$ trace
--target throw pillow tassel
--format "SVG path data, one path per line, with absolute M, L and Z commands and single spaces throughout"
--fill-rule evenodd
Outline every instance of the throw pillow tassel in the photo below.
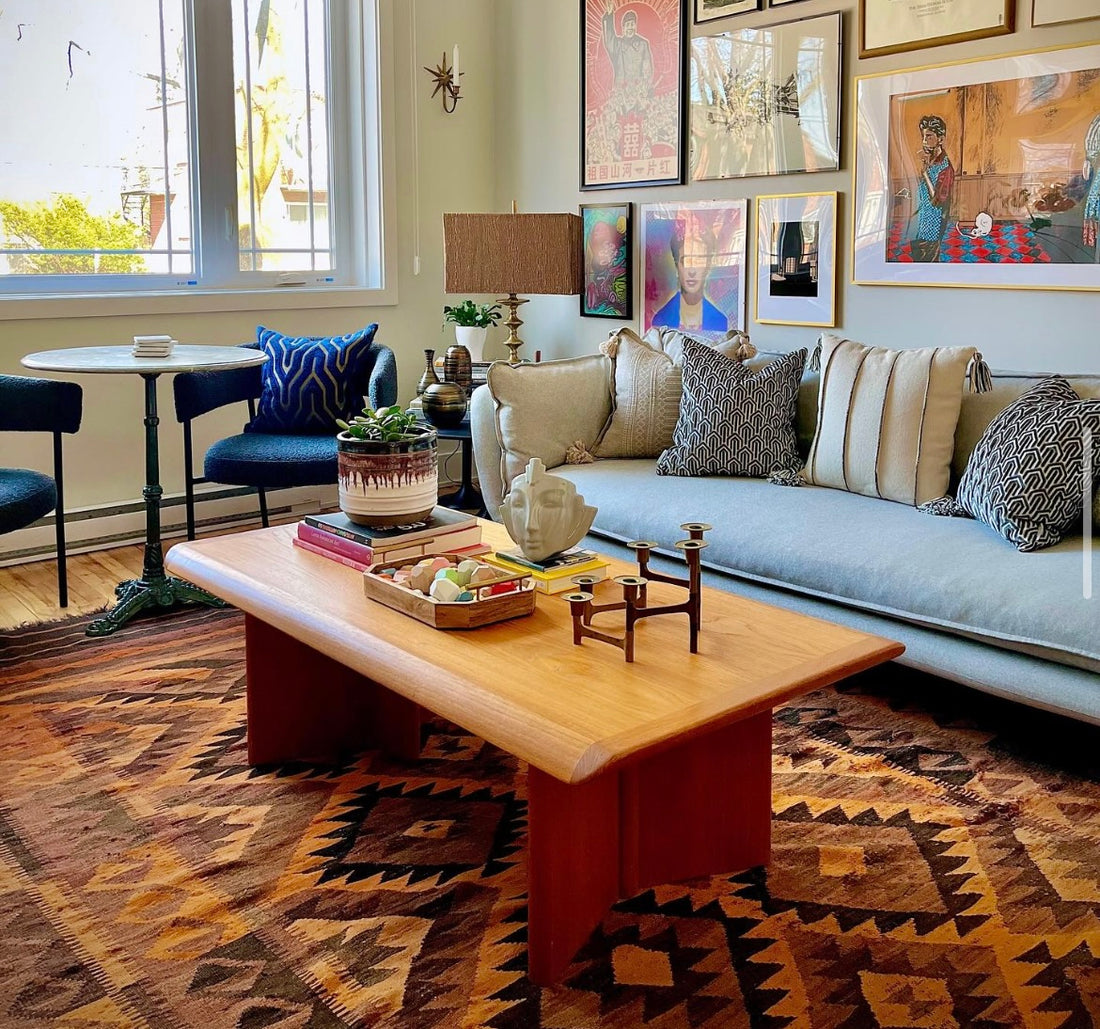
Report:
M 799 470 L 787 469 L 780 468 L 772 471 L 766 481 L 771 484 L 789 487 L 800 487 L 806 484 Z
M 592 453 L 587 450 L 585 443 L 581 440 L 577 440 L 567 448 L 564 461 L 568 464 L 581 464 L 594 463 L 596 459 Z
M 821 366 L 822 343 L 820 337 L 816 345 L 810 355 L 807 367 L 809 371 L 820 371 Z
M 611 332 L 608 339 L 602 342 L 599 346 L 599 351 L 604 355 L 613 360 L 617 357 L 618 350 L 620 345 L 620 340 L 617 332 Z
M 733 334 L 740 338 L 733 354 L 733 359 L 739 362 L 743 362 L 756 356 L 757 352 L 757 348 L 752 344 L 747 334 L 735 329 Z
M 991 372 L 981 353 L 976 351 L 971 359 L 967 369 L 967 379 L 969 391 L 973 393 L 983 393 L 992 391 L 992 383 Z
M 923 503 L 917 507 L 918 512 L 936 516 L 970 518 L 970 514 L 958 504 L 954 497 L 944 496 Z

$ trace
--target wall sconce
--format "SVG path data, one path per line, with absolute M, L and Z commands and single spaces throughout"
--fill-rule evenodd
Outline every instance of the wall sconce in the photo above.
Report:
M 433 99 L 437 93 L 442 92 L 442 101 L 444 113 L 453 113 L 461 97 L 460 93 L 459 48 L 456 44 L 453 49 L 452 65 L 448 67 L 446 54 L 444 51 L 440 64 L 434 68 L 425 66 L 424 70 L 431 75 L 436 85 L 432 95 Z

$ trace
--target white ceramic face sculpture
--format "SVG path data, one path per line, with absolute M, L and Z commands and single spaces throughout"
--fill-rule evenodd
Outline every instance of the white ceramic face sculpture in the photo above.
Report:
M 510 490 L 499 509 L 500 516 L 512 538 L 529 560 L 540 562 L 576 544 L 588 532 L 596 513 L 596 508 L 586 505 L 573 484 L 564 478 L 547 473 L 541 459 L 533 458 L 524 472 L 514 478 Z

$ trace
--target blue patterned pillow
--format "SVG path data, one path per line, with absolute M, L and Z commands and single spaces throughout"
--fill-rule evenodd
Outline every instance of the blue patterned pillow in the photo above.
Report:
M 362 409 L 364 380 L 377 325 L 372 323 L 363 330 L 336 337 L 290 337 L 262 326 L 257 328 L 259 347 L 270 358 L 261 366 L 262 388 L 256 414 L 245 431 L 288 434 L 337 433 L 336 418 L 346 419 Z

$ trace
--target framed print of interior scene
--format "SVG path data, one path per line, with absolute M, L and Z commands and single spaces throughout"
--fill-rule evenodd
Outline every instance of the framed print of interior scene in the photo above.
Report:
M 583 251 L 584 285 L 580 300 L 582 316 L 628 319 L 633 318 L 632 204 L 581 205 Z
M 763 4 L 763 0 L 691 0 L 694 4 L 694 20 L 696 24 L 733 15 L 760 10 Z
M 695 180 L 834 170 L 839 168 L 841 17 L 839 13 L 757 28 L 734 28 L 718 34 L 695 37 L 692 41 L 690 69 L 691 126 L 691 175 Z
M 756 322 L 763 323 L 831 327 L 836 325 L 836 248 L 837 194 L 832 192 L 758 197 L 756 201 Z
M 1100 44 L 857 78 L 857 136 L 853 282 L 920 285 L 1100 289 Z
M 863 58 L 907 51 L 1009 33 L 1014 29 L 1015 0 L 938 0 L 930 3 L 925 0 L 859 0 L 859 56 Z
M 649 204 L 641 207 L 641 246 L 643 258 L 643 332 L 653 326 L 674 328 L 697 335 L 718 337 L 745 326 L 745 259 L 747 200 L 739 200 Z
M 581 189 L 592 189 L 631 185 L 680 184 L 683 180 L 685 127 L 683 89 L 687 28 L 687 5 L 677 0 L 581 0 L 581 80 Z

